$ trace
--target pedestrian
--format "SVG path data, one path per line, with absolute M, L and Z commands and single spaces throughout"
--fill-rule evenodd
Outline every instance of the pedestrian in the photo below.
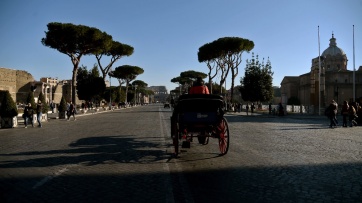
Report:
M 349 118 L 350 127 L 357 126 L 357 122 L 355 120 L 357 117 L 355 108 L 353 103 L 352 103 L 349 108 L 348 114 Z
M 345 127 L 347 127 L 347 119 L 349 111 L 349 106 L 347 101 L 344 101 L 341 111 L 341 114 L 343 118 L 343 122 L 342 126 Z
M 29 104 L 26 106 L 25 106 L 23 115 L 25 128 L 27 128 L 27 123 L 28 119 L 30 120 L 32 127 L 34 127 L 33 120 L 34 109 L 32 108 L 31 103 L 27 103 Z
M 278 115 L 280 116 L 284 116 L 284 108 L 282 104 L 281 105 L 281 101 L 278 105 Z
M 246 112 L 248 116 L 249 107 L 249 104 L 247 102 L 246 108 Z
M 74 104 L 71 102 L 70 102 L 69 106 L 68 115 L 68 120 L 67 118 L 68 122 L 70 118 L 73 114 L 74 122 L 76 120 L 75 116 L 75 112 L 76 112 Z
M 255 107 L 254 103 L 252 103 L 250 108 L 251 110 L 251 114 L 253 114 Z
M 362 125 L 362 109 L 361 105 L 358 105 L 358 109 L 355 111 L 357 111 L 356 115 L 357 113 L 357 117 L 356 121 L 358 125 Z
M 67 113 L 67 118 L 69 121 L 69 114 L 70 102 L 67 102 L 66 107 L 67 111 L 66 109 Z
M 272 105 L 273 104 L 269 103 L 269 113 L 271 116 L 272 112 Z
M 90 105 L 89 101 L 86 101 L 85 106 L 85 107 L 87 110 Z
M 41 101 L 42 100 L 38 100 L 37 107 L 36 106 L 37 117 L 38 127 L 40 127 L 41 129 L 42 125 L 41 123 L 42 115 L 43 105 Z
M 54 113 L 55 105 L 54 100 L 52 100 L 50 104 L 50 106 L 52 113 Z
M 337 124 L 338 122 L 336 118 L 337 113 L 338 105 L 333 99 L 330 104 L 327 108 L 328 109 L 327 113 L 327 117 L 328 116 L 330 120 L 330 124 L 329 126 L 330 128 L 337 127 Z

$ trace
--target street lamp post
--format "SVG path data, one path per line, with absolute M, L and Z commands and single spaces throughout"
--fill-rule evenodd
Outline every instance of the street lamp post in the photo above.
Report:
M 226 82 L 226 77 L 225 79 L 225 110 L 227 111 L 228 110 L 227 101 L 227 90 L 226 87 L 227 89 Z M 222 88 L 221 86 L 221 90 L 222 92 Z
M 111 99 L 112 95 L 111 86 L 111 75 L 109 74 L 110 88 L 110 96 L 109 109 L 112 110 L 112 103 Z
M 137 94 L 136 89 L 137 91 L 137 85 L 134 85 L 135 91 L 134 95 L 135 93 L 134 98 L 135 105 L 134 103 L 135 106 L 137 102 Z
M 339 87 L 337 85 L 337 105 L 339 102 Z

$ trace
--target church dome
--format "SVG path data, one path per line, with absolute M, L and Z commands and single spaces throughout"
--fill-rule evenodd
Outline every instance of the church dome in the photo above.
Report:
M 328 48 L 322 53 L 322 56 L 326 57 L 328 55 L 334 56 L 338 55 L 342 55 L 343 57 L 345 54 L 345 53 L 342 49 L 338 47 L 336 42 L 336 38 L 334 38 L 334 34 L 332 34 L 332 38 L 330 39 L 330 43 Z

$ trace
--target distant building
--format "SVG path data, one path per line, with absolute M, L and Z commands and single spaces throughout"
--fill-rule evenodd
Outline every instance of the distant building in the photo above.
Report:
M 20 103 L 25 103 L 28 95 L 32 88 L 30 87 L 34 87 L 34 98 L 36 103 L 38 98 L 38 97 L 41 92 L 44 94 L 46 102 L 48 103 L 53 100 L 56 103 L 60 103 L 61 97 L 64 96 L 67 101 L 71 101 L 71 80 L 59 80 L 56 78 L 44 77 L 39 80 L 41 81 L 36 81 L 31 74 L 25 71 L 21 70 L 16 70 L 5 68 L 0 67 L 0 90 L 8 90 L 12 97 L 15 102 Z M 77 105 L 81 102 L 77 97 Z
M 27 96 L 31 89 L 32 82 L 34 82 L 34 80 L 33 76 L 29 73 L 25 71 L 6 68 L 0 67 L 0 90 L 8 90 L 11 95 L 14 101 L 18 103 L 26 100 Z
M 310 72 L 299 76 L 285 76 L 281 83 L 281 92 L 284 103 L 291 97 L 295 97 L 299 99 L 302 105 L 314 106 L 314 109 L 318 110 L 319 104 L 319 96 L 322 109 L 329 104 L 332 99 L 341 105 L 346 100 L 348 101 L 353 100 L 353 77 L 354 71 L 347 70 L 347 64 L 348 60 L 344 51 L 337 46 L 336 39 L 332 33 L 329 46 L 326 50 L 324 50 L 321 56 L 321 75 L 319 80 L 319 57 L 313 58 Z M 355 91 L 356 99 L 362 97 L 362 66 L 360 66 L 358 70 L 355 71 Z
M 169 95 L 167 90 L 166 86 L 149 86 L 151 87 L 147 87 L 146 89 L 151 90 L 155 93 L 154 94 L 150 99 L 150 102 L 165 102 L 167 99 Z
M 105 84 L 107 88 L 111 86 L 111 82 L 109 80 L 105 80 Z

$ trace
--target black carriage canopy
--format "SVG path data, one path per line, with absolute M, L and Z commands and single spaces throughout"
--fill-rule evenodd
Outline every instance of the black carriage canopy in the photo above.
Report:
M 223 114 L 223 97 L 219 95 L 209 94 L 186 94 L 180 96 L 177 103 L 177 107 L 176 107 L 178 112 L 218 112 Z

